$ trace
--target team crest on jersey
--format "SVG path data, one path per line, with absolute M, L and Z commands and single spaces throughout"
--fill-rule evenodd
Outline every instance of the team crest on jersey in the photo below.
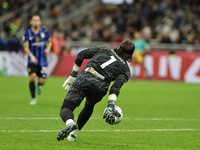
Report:
M 41 33 L 41 37 L 44 38 L 45 37 L 45 33 Z

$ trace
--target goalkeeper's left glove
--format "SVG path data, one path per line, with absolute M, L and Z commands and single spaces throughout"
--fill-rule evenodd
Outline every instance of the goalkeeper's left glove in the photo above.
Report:
M 103 117 L 107 123 L 112 124 L 115 122 L 115 113 L 114 115 L 115 109 L 115 101 L 113 100 L 109 100 L 108 103 L 108 105 L 104 113 Z
M 115 99 L 113 100 L 109 100 L 108 102 L 107 108 L 106 109 L 103 115 L 103 120 L 104 118 L 106 122 L 112 125 L 114 122 L 115 124 L 115 116 L 121 117 L 120 116 L 122 115 L 116 111 L 115 108 L 115 102 L 117 98 L 115 94 L 111 94 L 110 96 L 109 94 L 109 99 L 112 98 L 110 99 Z

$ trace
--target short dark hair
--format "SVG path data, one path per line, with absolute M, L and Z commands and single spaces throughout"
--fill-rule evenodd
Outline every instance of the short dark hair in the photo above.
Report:
M 126 40 L 121 42 L 119 47 L 114 49 L 117 54 L 123 59 L 126 61 L 131 62 L 132 60 L 132 56 L 134 52 L 135 48 L 135 45 L 130 41 Z

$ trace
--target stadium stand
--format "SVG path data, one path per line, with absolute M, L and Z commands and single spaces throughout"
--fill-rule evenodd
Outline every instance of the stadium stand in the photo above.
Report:
M 120 42 L 124 39 L 132 39 L 134 31 L 141 31 L 145 40 L 147 40 L 150 45 L 154 45 L 162 43 L 167 44 L 172 43 L 176 45 L 185 44 L 193 44 L 197 47 L 199 47 L 200 41 L 200 21 L 199 17 L 200 11 L 200 1 L 196 0 L 175 0 L 177 1 L 169 0 L 135 0 L 133 4 L 129 5 L 125 3 L 121 5 L 110 5 L 102 4 L 100 0 L 96 2 L 95 7 L 91 6 L 93 9 L 85 7 L 92 2 L 88 0 L 79 1 L 77 0 L 58 0 L 54 1 L 50 0 L 36 0 L 32 1 L 24 0 L 10 0 L 6 1 L 4 0 L 0 2 L 3 7 L 0 10 L 0 19 L 5 18 L 9 18 L 0 25 L 1 30 L 0 39 L 0 50 L 12 49 L 12 47 L 7 47 L 11 41 L 19 44 L 14 48 L 20 49 L 21 47 L 20 39 L 23 32 L 28 26 L 29 20 L 28 22 L 31 13 L 27 13 L 27 11 L 32 12 L 36 12 L 40 14 L 44 23 L 54 36 L 54 32 L 62 30 L 67 44 L 74 41 L 88 41 L 115 42 Z M 9 15 L 19 10 L 24 10 L 14 15 Z M 30 6 L 36 6 L 30 10 Z

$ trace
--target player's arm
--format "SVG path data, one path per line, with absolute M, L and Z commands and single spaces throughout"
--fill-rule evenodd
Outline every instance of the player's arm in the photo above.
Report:
M 31 59 L 33 63 L 37 62 L 37 61 L 36 57 L 32 54 L 29 48 L 29 42 L 27 41 L 26 40 L 23 44 L 24 50 L 28 55 Z
M 80 67 L 81 66 L 84 59 L 90 59 L 91 58 L 99 51 L 100 47 L 96 47 L 92 48 L 86 49 L 78 53 L 78 54 L 75 60 L 75 64 L 79 66 Z
M 71 73 L 71 74 L 65 82 L 64 82 L 63 86 L 67 92 L 69 90 L 70 86 L 75 80 L 76 78 L 80 67 L 78 65 L 77 66 L 75 62 Z
M 80 66 L 81 66 L 84 59 L 88 59 L 92 58 L 92 56 L 100 49 L 96 48 L 92 48 L 84 50 L 80 52 L 79 52 L 75 60 L 75 61 L 71 74 L 65 82 L 64 81 L 63 87 L 64 87 L 66 91 L 68 91 L 70 86 L 75 80 L 77 76 Z
M 45 51 L 45 55 L 49 55 L 50 51 L 51 51 L 52 43 L 52 39 L 50 38 L 48 38 L 47 43 L 47 47 Z
M 115 110 L 115 104 L 118 96 L 120 92 L 120 90 L 124 83 L 128 81 L 129 77 L 125 75 L 120 75 L 115 81 L 110 90 L 108 99 L 108 103 L 107 108 L 103 115 L 103 118 L 105 118 L 105 121 L 110 124 L 113 124 L 115 120 L 115 116 L 118 115 L 120 118 L 120 114 L 116 111 Z

